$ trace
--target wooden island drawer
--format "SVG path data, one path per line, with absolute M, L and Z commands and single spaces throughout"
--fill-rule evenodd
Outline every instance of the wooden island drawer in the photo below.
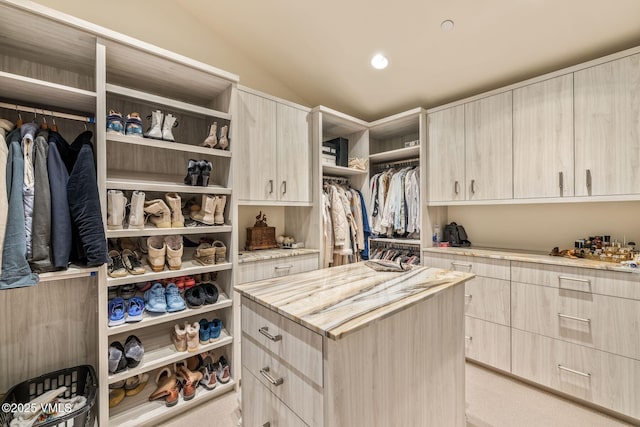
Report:
M 512 282 L 512 327 L 558 339 L 583 345 L 605 351 L 640 360 L 640 301 L 522 283 Z
M 510 329 L 509 327 L 465 316 L 465 355 L 468 358 L 505 371 L 510 372 L 511 368 L 510 343 Z
M 243 296 L 242 301 L 242 334 L 250 337 L 256 342 L 317 384 L 323 387 L 323 377 L 322 336 Z
M 281 401 L 255 378 L 250 371 L 243 367 L 242 372 L 242 378 L 243 384 L 242 391 L 244 404 L 242 410 L 243 426 L 252 427 L 308 427 L 305 423 Z
M 318 256 L 317 252 L 312 254 L 302 255 L 257 261 L 238 263 L 238 269 L 237 283 L 244 283 L 284 276 L 291 274 L 309 271 L 318 269 Z
M 627 272 L 621 272 L 574 267 L 557 266 L 525 262 L 513 261 L 511 269 L 512 281 L 534 284 L 567 290 L 571 290 L 631 299 L 640 300 L 640 274 Z
M 323 425 L 323 392 L 322 388 L 272 355 L 247 336 L 243 342 L 242 363 L 243 369 L 247 370 L 303 420 L 307 424 L 313 426 Z
M 477 277 L 465 283 L 465 314 L 477 318 L 508 326 L 510 325 L 510 282 L 507 280 L 495 279 L 483 277 Z
M 523 331 L 512 329 L 512 373 L 540 384 L 602 406 L 631 417 L 640 418 L 640 362 L 632 359 Z
M 433 253 L 426 252 L 424 256 L 424 266 L 441 268 L 445 269 L 472 273 L 478 276 L 494 278 L 506 280 L 510 280 L 510 261 L 505 260 L 445 254 Z

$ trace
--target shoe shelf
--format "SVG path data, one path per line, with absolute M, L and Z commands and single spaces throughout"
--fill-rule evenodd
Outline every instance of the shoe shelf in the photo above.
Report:
M 162 399 L 151 401 L 148 400 L 149 396 L 155 391 L 157 387 L 153 378 L 150 378 L 148 384 L 137 396 L 127 397 L 117 406 L 110 409 L 109 421 L 108 425 L 112 427 L 138 427 L 158 423 L 196 406 L 206 401 L 210 400 L 233 390 L 235 386 L 235 381 L 231 378 L 227 384 L 218 384 L 214 390 L 208 390 L 202 387 L 198 387 L 195 398 L 185 402 L 181 396 L 178 402 L 174 407 L 167 407 Z
M 400 238 L 385 238 L 379 237 L 381 238 L 370 238 L 370 241 L 373 242 L 393 244 L 397 244 L 412 245 L 420 246 L 420 239 Z
M 231 115 L 227 113 L 221 112 L 216 110 L 187 103 L 173 99 L 160 96 L 112 84 L 106 83 L 106 90 L 111 93 L 116 94 L 137 100 L 143 100 L 154 104 L 158 104 L 187 112 L 216 117 L 222 119 L 231 120 Z
M 339 166 L 322 165 L 323 174 L 342 176 L 353 176 L 364 175 L 368 174 L 368 170 L 360 170 L 358 169 Z
M 215 311 L 232 306 L 232 300 L 223 292 L 219 292 L 219 296 L 217 302 L 213 304 L 204 305 L 197 308 L 187 308 L 181 311 L 170 313 L 160 313 L 154 314 L 144 311 L 142 321 L 131 323 L 127 323 L 117 326 L 107 327 L 107 335 L 111 337 L 116 335 L 139 330 L 143 328 L 177 321 L 191 316 L 206 315 Z
M 129 172 L 125 173 L 119 172 L 111 172 L 107 178 L 106 183 L 107 189 L 132 190 L 187 193 L 227 195 L 231 195 L 231 189 L 217 185 L 201 186 L 193 186 L 182 184 L 183 177 L 179 177 L 175 175 L 154 174 Z
M 0 86 L 2 89 L 2 97 L 8 99 L 28 99 L 30 103 L 65 109 L 70 109 L 81 112 L 91 112 L 96 110 L 96 92 L 89 91 L 59 84 L 0 71 Z
M 381 163 L 400 160 L 416 158 L 420 156 L 420 145 L 415 146 L 403 148 L 372 154 L 370 154 L 369 159 L 371 163 Z
M 71 265 L 67 270 L 61 271 L 52 272 L 44 273 L 39 274 L 40 283 L 56 281 L 61 280 L 65 280 L 77 278 L 97 276 L 95 274 L 99 271 L 99 267 L 86 267 Z
M 107 133 L 107 143 L 121 143 L 163 149 L 207 155 L 227 158 L 231 157 L 231 152 L 226 150 L 216 149 L 188 144 L 175 142 L 171 142 L 141 137 L 135 137 L 110 133 Z
M 225 233 L 229 233 L 233 230 L 231 225 L 221 225 L 217 226 L 203 226 L 174 228 L 159 228 L 152 226 L 147 226 L 143 229 L 133 229 L 111 230 L 107 230 L 107 238 L 136 237 L 162 235 L 181 235 L 204 234 Z
M 223 328 L 219 337 L 212 343 L 204 344 L 200 344 L 196 352 L 181 351 L 177 351 L 171 341 L 169 332 L 165 333 L 163 342 L 168 341 L 169 345 L 155 348 L 149 351 L 146 350 L 146 344 L 149 340 L 140 339 L 145 347 L 145 351 L 142 362 L 138 366 L 113 375 L 109 375 L 107 383 L 112 384 L 130 377 L 157 369 L 188 358 L 192 356 L 219 348 L 230 344 L 234 341 L 227 330 Z
M 147 271 L 145 274 L 137 275 L 129 275 L 119 278 L 113 278 L 109 277 L 107 280 L 107 286 L 110 287 L 128 284 L 159 280 L 162 279 L 187 275 L 193 275 L 201 273 L 229 270 L 232 268 L 232 263 L 228 262 L 217 264 L 207 265 L 203 265 L 194 260 L 186 259 L 183 256 L 182 268 L 178 270 L 172 270 L 166 269 L 161 272 L 153 272 L 148 265 L 144 265 Z

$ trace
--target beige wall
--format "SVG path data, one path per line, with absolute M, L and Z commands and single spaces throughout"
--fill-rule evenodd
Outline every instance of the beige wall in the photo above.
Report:
M 640 245 L 640 202 L 619 202 L 615 203 L 581 203 L 563 204 L 448 207 L 448 219 L 464 226 L 473 245 L 478 246 L 515 249 L 523 249 L 548 252 L 555 246 L 564 249 L 573 248 L 574 240 L 592 235 L 611 235 L 612 239 L 634 241 Z
M 276 236 L 285 234 L 285 207 L 263 206 L 239 206 L 238 211 L 238 234 L 239 242 L 238 246 L 239 250 L 244 250 L 246 239 L 246 228 L 254 226 L 257 214 L 261 211 L 266 215 L 268 225 L 271 226 L 276 227 Z
M 128 1 L 120 0 L 80 2 L 76 0 L 37 0 L 37 3 L 166 49 L 200 61 L 240 76 L 240 84 L 307 106 L 306 101 L 275 77 L 256 64 L 251 58 L 236 49 L 184 11 L 172 0 L 146 0 Z

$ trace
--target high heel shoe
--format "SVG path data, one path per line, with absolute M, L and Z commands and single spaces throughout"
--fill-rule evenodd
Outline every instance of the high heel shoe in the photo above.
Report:
M 218 142 L 217 137 L 217 122 L 215 122 L 210 126 L 209 130 L 209 134 L 206 138 L 201 145 L 205 147 L 215 148 Z
M 198 179 L 198 183 L 202 186 L 204 187 L 208 186 L 210 175 L 213 166 L 211 162 L 205 160 L 201 160 L 198 165 L 199 167 L 200 179 Z
M 189 158 L 187 170 L 187 174 L 184 179 L 184 184 L 194 186 L 198 185 L 198 180 L 200 176 L 200 162 Z

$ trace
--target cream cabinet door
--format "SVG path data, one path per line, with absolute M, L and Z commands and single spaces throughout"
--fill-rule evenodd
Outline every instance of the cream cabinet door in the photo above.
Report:
M 486 200 L 511 199 L 513 195 L 512 186 L 512 92 L 509 91 L 465 104 L 465 159 L 467 200 Z
M 250 93 L 239 90 L 238 95 L 238 106 L 237 117 L 233 118 L 239 122 L 237 129 L 239 134 L 234 137 L 239 142 L 233 146 L 234 163 L 239 170 L 235 175 L 238 181 L 234 183 L 234 191 L 237 191 L 239 200 L 262 201 L 277 201 L 278 192 L 276 178 L 276 102 Z
M 464 106 L 457 106 L 428 115 L 428 136 L 429 140 L 428 147 L 428 201 L 433 202 L 466 200 L 465 181 L 465 151 Z
M 309 132 L 308 112 L 282 104 L 277 104 L 277 165 L 278 179 L 277 183 L 278 199 L 282 201 L 299 202 L 312 202 L 311 189 L 311 150 Z
M 544 198 L 574 196 L 573 99 L 573 74 L 568 74 L 513 90 L 513 172 L 514 198 Z
M 640 54 L 630 56 L 575 72 L 575 120 L 576 196 L 601 195 L 636 194 L 640 192 Z

